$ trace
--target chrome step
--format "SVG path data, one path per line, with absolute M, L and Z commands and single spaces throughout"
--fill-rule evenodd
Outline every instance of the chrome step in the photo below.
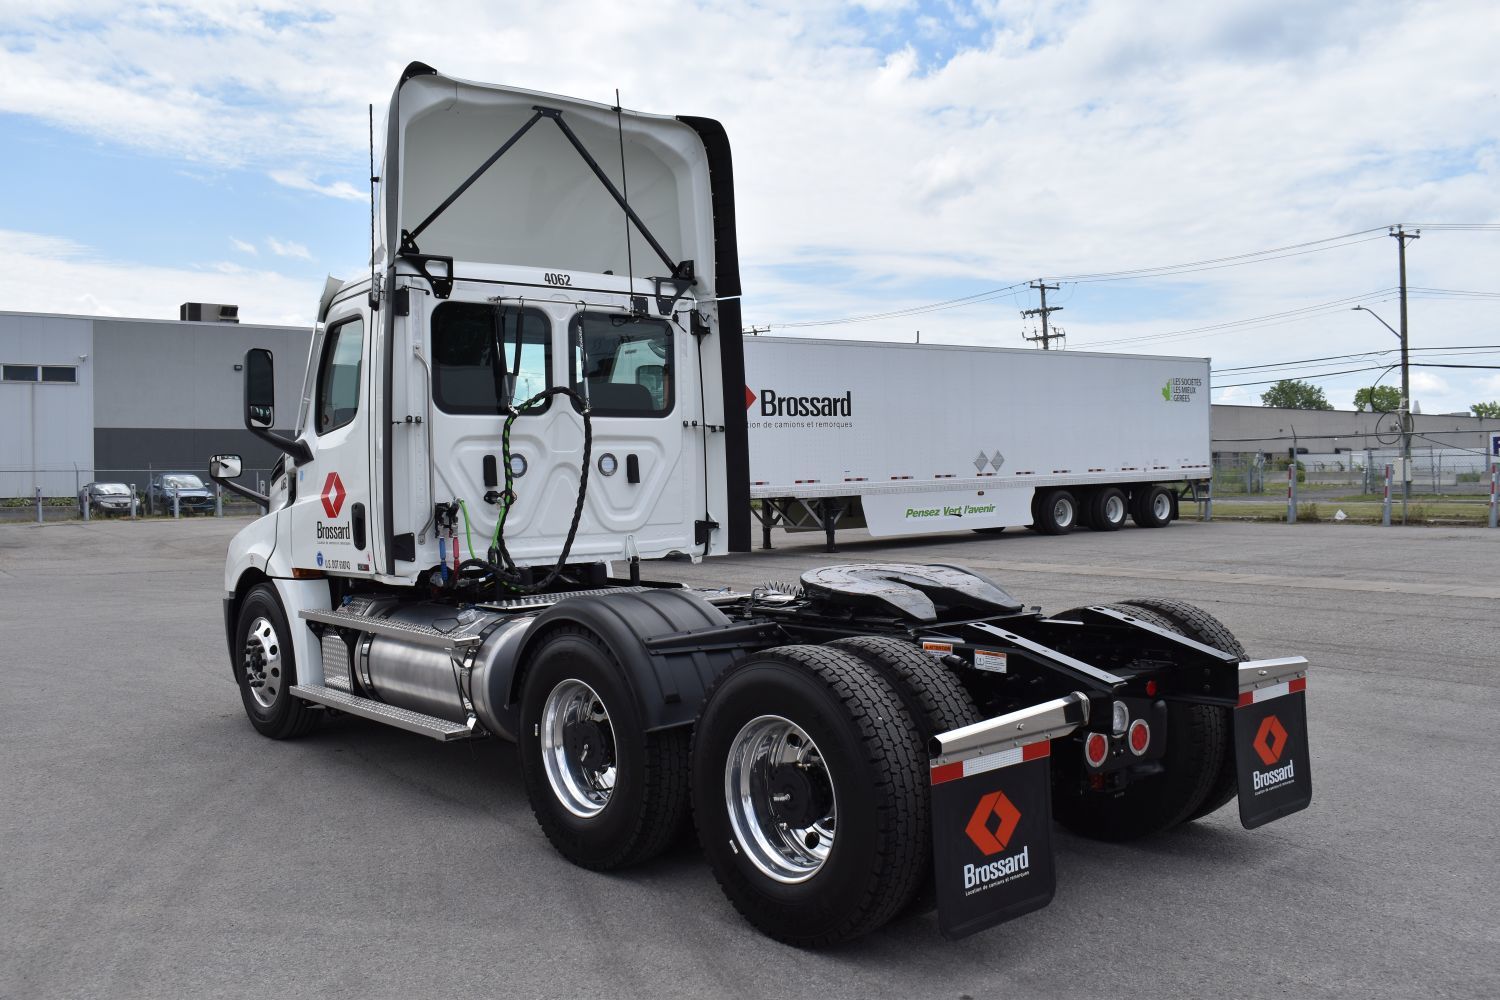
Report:
M 485 735 L 482 729 L 471 731 L 464 724 L 400 708 L 322 686 L 296 685 L 290 689 L 294 696 L 320 705 L 442 741 L 451 741 L 472 738 Z
M 483 637 L 475 634 L 447 633 L 424 625 L 349 613 L 339 610 L 317 610 L 309 609 L 298 612 L 306 621 L 353 629 L 361 632 L 397 638 L 412 644 L 448 651 L 462 649 L 479 644 Z

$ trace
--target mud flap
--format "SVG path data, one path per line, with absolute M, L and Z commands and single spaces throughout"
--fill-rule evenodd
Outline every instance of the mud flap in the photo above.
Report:
M 1305 674 L 1242 691 L 1234 715 L 1234 726 L 1240 817 L 1244 828 L 1255 828 L 1308 807 L 1312 796 L 1305 698 Z
M 1054 896 L 1055 880 L 1051 836 L 1050 740 L 1038 742 L 952 763 L 932 762 L 931 795 L 935 879 L 939 929 L 945 937 L 955 940 L 1048 905 Z

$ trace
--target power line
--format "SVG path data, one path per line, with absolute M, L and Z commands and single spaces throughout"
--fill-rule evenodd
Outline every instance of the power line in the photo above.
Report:
M 1237 383 L 1221 385 L 1212 385 L 1212 390 L 1274 384 L 1283 381 L 1312 381 L 1344 375 L 1379 370 L 1388 370 L 1399 367 L 1399 363 L 1384 366 L 1378 365 L 1368 367 L 1306 375 L 1300 379 L 1277 378 L 1260 381 Z M 1500 365 L 1479 365 L 1436 363 L 1412 363 L 1407 367 L 1416 368 L 1446 368 L 1469 369 L 1500 370 Z
M 1048 279 L 1059 285 L 1164 277 L 1234 267 L 1345 248 L 1385 238 L 1390 227 L 1376 227 L 1340 235 L 1239 254 L 1180 263 L 1111 271 L 1052 276 Z M 876 313 L 835 318 L 766 324 L 768 329 L 784 329 L 842 325 L 907 317 L 926 313 L 981 304 L 1029 285 L 1023 281 L 957 298 Z M 1428 229 L 1438 231 L 1500 231 L 1500 223 L 1449 223 L 1424 225 Z M 1420 292 L 1459 297 L 1500 298 L 1500 293 L 1472 293 L 1438 289 L 1421 289 Z M 1131 342 L 1127 339 L 1100 343 Z
M 1058 276 L 1055 281 L 1075 283 L 1091 283 L 1195 273 L 1275 260 L 1338 249 L 1384 238 L 1384 232 L 1372 236 L 1364 235 L 1378 230 L 1367 230 L 1358 233 L 1295 245 L 1227 257 L 1187 263 L 1092 274 Z M 1354 240 L 1349 237 L 1363 237 Z
M 1293 361 L 1267 363 L 1214 369 L 1216 373 L 1242 372 L 1259 369 L 1297 366 L 1394 353 L 1400 348 L 1388 348 Z M 1434 347 L 1412 348 L 1413 352 L 1445 353 L 1450 352 L 1476 352 L 1500 350 L 1500 344 L 1495 345 L 1457 345 L 1449 347 Z

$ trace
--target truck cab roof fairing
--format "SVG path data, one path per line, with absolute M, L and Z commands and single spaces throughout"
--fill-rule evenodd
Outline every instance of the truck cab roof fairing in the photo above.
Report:
M 381 195 L 385 253 L 402 245 L 402 233 L 414 230 L 542 108 L 556 110 L 616 189 L 628 189 L 629 205 L 672 261 L 693 261 L 698 298 L 716 294 L 713 212 L 708 156 L 697 130 L 675 118 L 624 111 L 618 124 L 613 107 L 523 90 L 455 80 L 413 63 L 393 95 L 389 113 Z M 631 226 L 628 257 L 624 212 L 555 121 L 539 120 L 419 235 L 420 251 L 464 262 L 509 264 L 623 275 L 632 267 L 636 277 L 668 277 L 670 270 L 638 227 Z M 622 131 L 626 172 L 623 184 L 619 164 Z

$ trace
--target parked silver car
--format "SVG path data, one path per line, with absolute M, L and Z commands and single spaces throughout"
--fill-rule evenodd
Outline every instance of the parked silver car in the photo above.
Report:
M 125 483 L 113 482 L 89 482 L 79 492 L 78 497 L 80 517 L 86 502 L 89 506 L 91 516 L 102 514 L 131 514 L 131 505 L 134 495 L 132 487 Z

